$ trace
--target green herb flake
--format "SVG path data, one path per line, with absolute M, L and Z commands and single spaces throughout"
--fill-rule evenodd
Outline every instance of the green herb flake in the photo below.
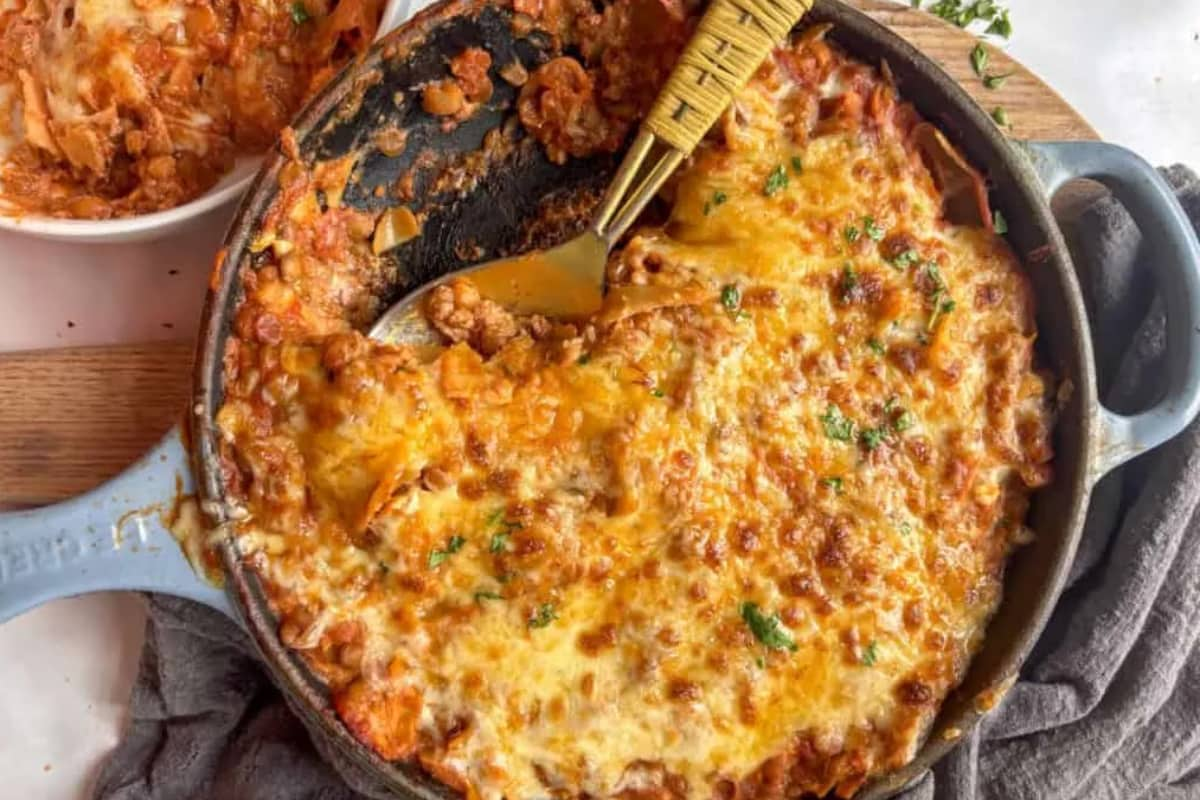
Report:
M 305 5 L 298 0 L 292 3 L 290 11 L 293 22 L 297 25 L 301 25 L 308 21 L 312 18 Z
M 983 78 L 983 83 L 984 87 L 990 90 L 996 90 L 1002 87 L 1009 78 L 1016 73 L 1011 72 L 1003 74 L 988 75 Z
M 441 550 L 432 550 L 429 555 L 427 560 L 428 568 L 433 569 L 439 566 L 451 555 L 460 551 L 464 545 L 466 540 L 462 536 L 454 535 L 449 538 L 445 549 Z
M 730 312 L 735 312 L 739 309 L 741 302 L 741 295 L 740 290 L 736 284 L 729 284 L 722 287 L 720 294 L 720 302 L 725 309 Z
M 474 593 L 473 598 L 476 603 L 482 604 L 483 601 L 488 600 L 499 600 L 503 599 L 501 595 L 495 592 L 486 590 L 481 590 Z
M 956 307 L 955 301 L 950 297 L 949 290 L 935 262 L 929 262 L 925 267 L 925 272 L 932 286 L 928 293 L 933 307 L 933 311 L 925 329 L 930 332 L 935 328 L 940 317 L 953 311 Z
M 878 356 L 884 356 L 886 353 L 886 347 L 882 342 L 875 338 L 867 339 L 867 347 Z
M 860 237 L 860 232 L 858 227 L 854 226 L 847 226 L 842 233 L 848 243 L 855 243 Z
M 882 426 L 877 428 L 868 428 L 863 430 L 860 435 L 860 440 L 865 448 L 870 452 L 875 450 L 884 442 L 887 437 L 887 430 Z
M 869 667 L 876 665 L 878 657 L 878 651 L 877 642 L 871 641 L 864 650 L 861 659 L 862 665 Z
M 993 212 L 993 227 L 996 234 L 1001 235 L 1006 235 L 1009 231 L 1009 227 L 1006 219 L 998 209 Z
M 855 298 L 855 294 L 856 290 L 859 286 L 859 279 L 857 274 L 850 262 L 843 265 L 842 277 L 839 284 L 840 300 L 844 303 L 851 303 Z
M 873 217 L 868 216 L 863 218 L 863 229 L 867 236 L 874 241 L 879 242 L 885 237 L 885 230 L 877 224 Z
M 984 77 L 989 60 L 989 55 L 986 49 L 982 43 L 976 43 L 970 54 L 970 59 L 972 67 L 976 75 L 980 77 Z
M 944 291 L 946 286 L 938 265 L 934 260 L 926 263 L 924 271 L 934 287 L 934 291 Z
M 650 394 L 656 398 L 661 398 L 665 397 L 663 389 L 656 387 L 651 390 Z
M 764 657 L 758 656 L 755 660 L 756 665 L 761 669 L 766 669 L 766 661 Z
M 890 263 L 899 270 L 904 270 L 920 261 L 920 255 L 914 250 L 910 249 L 902 252 L 891 259 Z
M 907 522 L 902 522 L 898 527 L 900 534 L 904 536 L 908 536 L 912 534 L 913 530 L 911 524 Z
M 792 156 L 790 161 L 793 172 L 798 175 L 803 174 L 803 162 L 801 156 Z
M 492 534 L 489 546 L 489 552 L 494 554 L 506 551 L 510 534 L 506 532 Z
M 788 175 L 783 165 L 779 165 L 769 174 L 764 184 L 763 192 L 765 196 L 769 197 L 773 196 L 783 189 L 788 185 Z
M 586 366 L 591 360 L 591 354 L 583 353 L 577 360 L 577 365 L 582 366 Z
M 554 605 L 551 603 L 543 603 L 539 607 L 535 616 L 528 621 L 528 627 L 538 629 L 547 627 L 552 622 L 558 618 Z
M 724 204 L 728 200 L 727 195 L 724 191 L 716 190 L 713 194 L 711 199 L 705 202 L 703 212 L 706 217 L 718 207 Z
M 911 412 L 906 410 L 900 413 L 893 423 L 893 429 L 897 432 L 903 432 L 912 428 L 915 423 L 915 418 Z
M 743 602 L 740 607 L 740 615 L 757 640 L 770 649 L 785 650 L 795 652 L 798 648 L 786 629 L 782 627 L 778 614 L 764 615 L 758 605 L 752 602 Z
M 820 417 L 826 436 L 837 441 L 848 442 L 852 441 L 854 437 L 854 425 L 853 421 L 844 416 L 836 404 L 829 404 L 825 414 Z
M 830 476 L 822 479 L 821 483 L 825 486 L 833 490 L 838 495 L 842 494 L 844 486 L 843 478 L 836 476 Z
M 1013 30 L 1008 10 L 1004 9 L 997 14 L 988 27 L 985 32 L 990 35 L 994 35 L 1006 39 L 1011 37 Z
M 1011 127 L 1010 119 L 1005 108 L 1001 106 L 997 106 L 993 110 L 991 115 L 996 124 L 1002 127 Z

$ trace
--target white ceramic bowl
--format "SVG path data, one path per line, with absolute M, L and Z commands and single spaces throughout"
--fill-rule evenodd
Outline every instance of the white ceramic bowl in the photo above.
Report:
M 46 239 L 78 243 L 127 243 L 158 239 L 179 231 L 213 212 L 223 208 L 241 196 L 257 171 L 262 159 L 256 156 L 239 157 L 234 168 L 206 193 L 188 203 L 159 212 L 110 220 L 81 220 L 53 218 L 33 215 L 9 216 L 0 213 L 0 229 Z M 392 30 L 421 8 L 429 4 L 429 0 L 389 0 L 384 8 L 377 37 L 381 37 Z

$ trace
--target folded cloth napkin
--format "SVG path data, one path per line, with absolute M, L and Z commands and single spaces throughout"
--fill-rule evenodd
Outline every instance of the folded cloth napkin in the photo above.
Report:
M 1110 476 L 1098 486 L 1070 581 L 1043 636 L 1013 689 L 969 739 L 903 795 L 904 800 L 1020 798 L 1200 798 L 1200 519 L 1200 422 L 1173 441 Z M 334 799 L 390 796 L 309 736 L 262 671 L 249 641 L 235 625 L 208 609 L 181 600 L 151 596 L 145 649 L 132 697 L 130 730 L 100 772 L 94 796 L 100 800 L 187 799 L 247 800 Z M 1145 265 L 1141 237 L 1124 210 L 1110 199 L 1101 199 L 1066 224 L 1088 296 L 1104 398 L 1117 411 L 1148 406 L 1161 390 L 1164 318 L 1156 288 Z M 1182 166 L 1164 170 L 1194 223 L 1200 228 L 1200 178 Z

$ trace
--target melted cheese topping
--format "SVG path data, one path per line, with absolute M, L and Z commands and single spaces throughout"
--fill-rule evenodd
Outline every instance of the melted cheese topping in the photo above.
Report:
M 273 590 L 286 642 L 304 652 L 333 686 L 339 711 L 355 734 L 388 758 L 412 758 L 471 797 L 512 798 L 664 791 L 678 797 L 707 797 L 738 785 L 750 795 L 853 792 L 867 777 L 907 762 L 942 697 L 958 682 L 999 599 L 1001 570 L 1032 486 L 1048 478 L 1046 387 L 1032 369 L 1032 311 L 1026 283 L 1004 241 L 988 231 L 951 226 L 941 216 L 941 199 L 896 113 L 808 136 L 792 111 L 817 97 L 769 67 L 742 93 L 719 141 L 707 142 L 674 182 L 669 221 L 637 233 L 611 264 L 608 308 L 588 324 L 520 332 L 487 359 L 460 342 L 423 361 L 403 350 L 367 342 L 329 318 L 327 266 L 294 250 L 280 273 L 305 279 L 259 281 L 248 289 L 246 331 L 275 326 L 269 345 L 240 342 L 221 424 L 249 519 L 238 525 L 239 543 Z M 849 63 L 825 91 L 879 87 L 875 73 Z
M 106 218 L 144 213 L 176 206 L 205 192 L 233 167 L 237 155 L 264 151 L 306 98 L 317 90 L 351 52 L 372 39 L 383 0 L 313 0 L 308 4 L 283 0 L 233 4 L 191 0 L 15 0 L 0 15 L 0 134 L 5 152 L 0 162 L 0 211 L 61 217 Z

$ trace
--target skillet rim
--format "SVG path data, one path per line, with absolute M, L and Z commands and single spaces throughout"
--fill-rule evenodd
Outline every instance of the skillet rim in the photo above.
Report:
M 883 60 L 926 81 L 945 113 L 953 114 L 964 130 L 946 132 L 975 165 L 985 160 L 1000 165 L 1007 194 L 1026 212 L 1017 224 L 1028 225 L 1044 236 L 1052 256 L 1039 266 L 1053 265 L 1062 290 L 1065 316 L 1057 318 L 1073 348 L 1074 405 L 1080 412 L 1077 452 L 1064 454 L 1056 442 L 1055 465 L 1068 458 L 1075 463 L 1065 511 L 1061 515 L 1059 549 L 1047 581 L 1025 626 L 1013 636 L 994 671 L 1000 673 L 991 684 L 999 689 L 1016 675 L 1046 624 L 1065 581 L 1082 529 L 1091 490 L 1088 478 L 1094 463 L 1098 406 L 1091 339 L 1082 294 L 1067 245 L 1031 164 L 963 88 L 931 59 L 885 25 L 839 0 L 819 0 L 798 27 L 832 22 L 831 38 L 856 58 L 875 65 Z M 215 415 L 220 406 L 224 347 L 238 300 L 240 271 L 257 222 L 278 191 L 278 173 L 287 160 L 277 146 L 267 157 L 238 208 L 216 258 L 202 313 L 193 372 L 193 405 L 187 420 L 192 466 L 202 507 L 221 531 L 227 531 L 231 521 L 217 457 Z M 272 613 L 254 572 L 243 563 L 230 536 L 218 544 L 227 586 L 271 675 L 294 711 L 335 745 L 336 753 L 384 784 L 372 787 L 427 800 L 443 800 L 461 795 L 418 767 L 386 761 L 352 736 L 333 709 L 325 688 L 298 655 L 279 641 Z M 491 4 L 486 0 L 440 0 L 378 42 L 333 81 L 299 113 L 292 126 L 299 142 L 355 90 L 356 79 L 378 65 L 385 52 L 403 54 L 421 46 L 428 33 L 452 17 L 478 12 Z M 987 710 L 969 702 L 947 712 L 957 690 L 944 700 L 932 730 L 908 765 L 873 780 L 854 796 L 866 800 L 889 797 L 913 783 L 971 732 Z M 918 109 L 944 131 L 946 124 L 927 107 Z M 996 635 L 990 624 L 977 658 Z M 1010 601 L 1008 581 L 1001 609 Z M 1039 330 L 1049 319 L 1039 311 Z M 861 40 L 858 47 L 846 43 L 846 39 Z M 967 675 L 976 671 L 974 658 Z M 1028 254 L 1022 267 L 1029 272 Z

